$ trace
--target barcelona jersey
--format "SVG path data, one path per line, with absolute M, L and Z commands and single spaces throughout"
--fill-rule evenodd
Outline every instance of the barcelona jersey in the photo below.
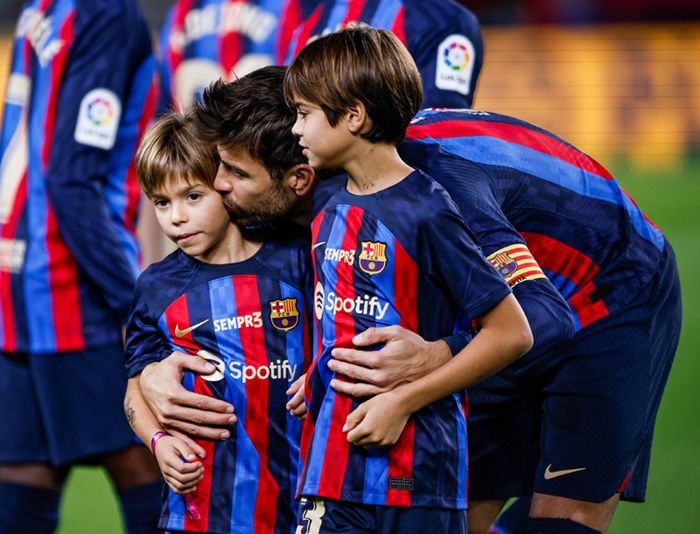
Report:
M 164 111 L 171 107 L 178 110 L 189 110 L 204 89 L 213 81 L 221 78 L 227 81 L 232 81 L 256 69 L 273 64 L 281 64 L 294 28 L 303 20 L 308 2 L 303 0 L 179 0 L 170 9 L 160 34 L 160 45 L 162 89 L 159 110 Z
M 254 256 L 243 262 L 226 265 L 203 264 L 178 250 L 145 271 L 139 279 L 127 334 L 127 366 L 132 376 L 147 364 L 175 350 L 200 355 L 216 366 L 216 371 L 208 377 L 185 373 L 184 386 L 189 390 L 227 401 L 234 406 L 239 421 L 230 428 L 232 438 L 225 441 L 196 440 L 207 452 L 204 464 L 204 477 L 191 497 L 198 514 L 187 512 L 183 497 L 169 490 L 162 512 L 160 527 L 167 530 L 219 533 L 291 533 L 296 525 L 294 495 L 298 481 L 301 422 L 286 411 L 286 390 L 308 367 L 311 355 L 306 293 L 312 277 L 307 240 L 285 242 L 267 241 Z
M 409 163 L 434 174 L 458 205 L 469 206 L 461 211 L 494 266 L 512 283 L 531 275 L 527 261 L 521 262 L 520 250 L 524 244 L 551 282 L 568 302 L 577 330 L 626 307 L 649 283 L 657 269 L 665 246 L 664 235 L 643 213 L 603 166 L 565 141 L 542 129 L 514 118 L 475 110 L 422 110 L 415 118 L 407 133 L 408 142 L 401 147 L 401 155 Z
M 440 107 L 471 107 L 478 77 L 483 63 L 483 44 L 478 21 L 470 11 L 453 0 L 319 0 L 308 2 L 306 10 L 310 13 L 294 31 L 286 58 L 287 64 L 312 39 L 351 25 L 362 24 L 392 31 L 406 46 L 414 59 L 422 76 L 424 87 L 423 106 Z
M 12 65 L 7 87 L 0 139 L 0 351 L 9 352 L 51 353 L 82 350 L 120 341 L 120 326 L 125 322 L 138 269 L 138 246 L 135 233 L 140 194 L 131 160 L 155 105 L 154 64 L 148 28 L 136 3 L 131 0 L 33 0 L 25 4 L 14 35 Z
M 327 366 L 333 347 L 352 347 L 352 338 L 368 328 L 401 325 L 432 341 L 451 334 L 460 316 L 470 322 L 489 310 L 510 293 L 508 286 L 471 241 L 466 226 L 442 186 L 418 170 L 394 186 L 370 195 L 353 195 L 344 188 L 334 194 L 312 223 L 312 257 L 314 264 L 315 359 L 307 379 L 305 394 L 308 408 L 301 445 L 304 468 L 299 494 L 374 505 L 439 507 L 459 510 L 466 507 L 467 470 L 466 407 L 463 395 L 455 394 L 430 405 L 411 416 L 396 446 L 369 450 L 349 444 L 342 428 L 349 413 L 363 400 L 335 392 L 328 384 L 336 376 Z

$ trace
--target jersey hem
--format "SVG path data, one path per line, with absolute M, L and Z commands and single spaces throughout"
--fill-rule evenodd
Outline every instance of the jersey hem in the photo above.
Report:
M 427 507 L 440 508 L 454 510 L 467 510 L 466 498 L 449 497 L 436 495 L 421 495 L 411 494 L 410 499 L 410 505 L 393 504 L 389 505 L 376 501 L 366 500 L 366 497 L 378 499 L 377 501 L 386 501 L 387 494 L 378 494 L 374 493 L 360 494 L 353 492 L 343 492 L 340 497 L 337 497 L 337 492 L 334 488 L 318 486 L 304 486 L 299 494 L 300 497 L 311 497 L 332 499 L 341 502 L 348 502 L 365 505 L 404 508 L 423 508 Z

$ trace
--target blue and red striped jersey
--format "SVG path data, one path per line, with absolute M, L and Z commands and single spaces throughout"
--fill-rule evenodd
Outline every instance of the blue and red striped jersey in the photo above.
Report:
M 273 64 L 282 64 L 293 30 L 303 19 L 307 11 L 309 2 L 304 0 L 179 0 L 171 7 L 160 33 L 161 78 L 162 88 L 159 111 L 165 111 L 169 108 L 188 111 L 206 86 L 220 78 L 232 81 L 256 69 Z
M 401 147 L 402 157 L 410 164 L 434 173 L 458 205 L 465 204 L 469 208 L 461 210 L 467 223 L 495 267 L 506 271 L 519 268 L 517 258 L 508 247 L 525 244 L 552 283 L 568 302 L 578 329 L 625 307 L 652 278 L 666 245 L 664 235 L 643 213 L 603 166 L 567 142 L 540 128 L 511 117 L 474 110 L 422 110 L 408 130 L 408 142 Z
M 78 350 L 121 340 L 120 326 L 126 319 L 138 265 L 138 248 L 135 231 L 139 194 L 132 158 L 155 105 L 154 64 L 148 28 L 134 0 L 33 0 L 24 6 L 15 31 L 12 67 L 5 97 L 0 148 L 0 351 L 46 353 Z
M 362 401 L 336 392 L 328 385 L 335 375 L 327 366 L 333 347 L 352 347 L 352 337 L 370 327 L 401 325 L 432 341 L 452 333 L 460 316 L 470 321 L 487 312 L 511 292 L 473 243 L 465 225 L 444 189 L 426 174 L 416 171 L 398 184 L 372 195 L 353 195 L 343 188 L 334 195 L 312 223 L 312 254 L 315 276 L 314 307 L 317 327 L 314 337 L 315 358 L 306 381 L 305 395 L 309 412 L 304 424 L 301 446 L 304 469 L 299 494 L 374 505 L 466 508 L 467 477 L 466 408 L 464 396 L 457 393 L 423 409 L 411 417 L 397 444 L 389 448 L 369 450 L 349 444 L 342 430 L 347 415 Z
M 286 58 L 288 64 L 309 40 L 354 24 L 363 24 L 392 31 L 406 46 L 416 63 L 422 76 L 424 87 L 423 105 L 427 107 L 471 107 L 483 60 L 483 43 L 479 24 L 475 16 L 465 7 L 452 0 L 321 0 L 314 9 L 310 9 L 315 2 L 309 2 L 308 16 L 294 32 Z
M 185 373 L 184 386 L 189 390 L 230 402 L 235 408 L 239 423 L 230 428 L 232 437 L 225 441 L 196 440 L 208 452 L 204 463 L 204 478 L 192 495 L 200 518 L 187 514 L 182 497 L 170 490 L 162 511 L 160 527 L 170 531 L 207 532 L 218 534 L 293 532 L 296 525 L 294 496 L 298 480 L 301 423 L 286 411 L 286 391 L 292 381 L 301 376 L 310 365 L 311 351 L 309 309 L 306 304 L 311 285 L 312 269 L 306 239 L 285 242 L 267 241 L 251 259 L 230 265 L 203 264 L 178 250 L 149 268 L 139 277 L 127 331 L 127 368 L 132 376 L 149 363 L 174 350 L 201 355 L 217 367 L 217 371 L 207 377 Z

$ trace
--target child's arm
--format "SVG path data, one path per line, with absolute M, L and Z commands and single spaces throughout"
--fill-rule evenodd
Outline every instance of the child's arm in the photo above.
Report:
M 154 438 L 162 430 L 141 395 L 139 384 L 139 375 L 129 378 L 124 403 L 125 413 L 130 426 L 137 435 L 146 445 L 150 445 L 166 483 L 177 493 L 185 494 L 193 492 L 197 483 L 201 480 L 203 473 L 202 463 L 197 461 L 197 453 L 202 454 L 203 450 L 190 438 L 182 434 L 174 435 L 167 433 Z
M 344 428 L 349 442 L 366 447 L 388 446 L 397 442 L 410 415 L 433 402 L 481 381 L 505 367 L 529 350 L 533 343 L 532 334 L 525 315 L 512 294 L 507 296 L 480 318 L 481 329 L 471 342 L 450 361 L 414 382 L 402 385 L 393 390 L 376 396 L 362 404 L 348 416 Z

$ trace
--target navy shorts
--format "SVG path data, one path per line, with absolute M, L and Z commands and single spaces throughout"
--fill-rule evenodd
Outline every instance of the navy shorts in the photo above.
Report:
M 122 345 L 116 344 L 89 349 L 83 352 L 71 352 L 40 355 L 14 354 L 0 354 L 0 404 L 3 423 L 0 427 L 0 463 L 47 463 L 56 467 L 80 463 L 94 463 L 96 457 L 106 453 L 118 451 L 135 442 L 123 412 L 123 402 L 127 380 Z
M 467 528 L 466 511 L 460 510 L 433 508 L 413 508 L 378 506 L 336 501 L 328 499 L 303 497 L 300 502 L 297 534 L 325 534 L 329 533 L 380 534 L 399 533 L 403 534 L 450 533 L 465 533 Z
M 674 254 L 667 242 L 664 258 L 649 286 L 623 311 L 612 314 L 580 330 L 573 339 L 551 353 L 532 360 L 526 357 L 469 391 L 469 496 L 471 500 L 487 500 L 529 495 L 534 492 L 599 503 L 620 492 L 623 500 L 644 502 L 655 419 L 679 340 L 682 314 L 679 279 Z

